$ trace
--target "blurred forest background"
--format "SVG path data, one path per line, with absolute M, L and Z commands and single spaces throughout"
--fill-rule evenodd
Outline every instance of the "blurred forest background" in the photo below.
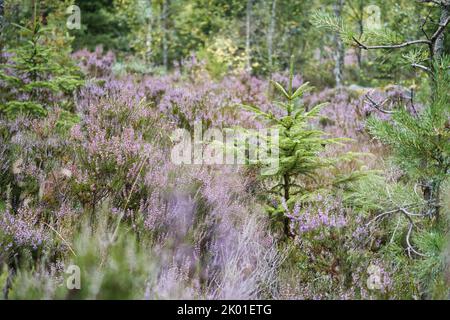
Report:
M 65 11 L 73 1 L 41 1 L 38 13 L 44 17 L 50 15 L 49 22 L 65 41 L 70 42 L 72 50 L 88 49 L 92 50 L 101 45 L 105 51 L 112 50 L 117 54 L 124 67 L 135 72 L 148 73 L 162 72 L 178 67 L 183 68 L 183 61 L 193 56 L 205 61 L 208 71 L 219 77 L 229 72 L 249 71 L 253 74 L 266 76 L 275 71 L 288 69 L 290 55 L 296 56 L 296 65 L 301 66 L 301 75 L 316 86 L 336 86 L 335 65 L 338 60 L 345 84 L 373 85 L 391 83 L 411 85 L 413 72 L 402 59 L 402 52 L 371 52 L 342 46 L 335 33 L 322 30 L 316 27 L 313 20 L 314 14 L 322 9 L 338 16 L 347 28 L 359 36 L 377 29 L 385 31 L 384 40 L 419 39 L 423 34 L 421 27 L 425 19 L 439 23 L 439 10 L 429 5 L 419 5 L 420 1 L 370 1 L 358 0 L 336 1 L 260 1 L 256 0 L 240 1 L 179 1 L 175 0 L 167 1 L 107 0 L 101 1 L 78 1 L 82 19 L 80 29 L 67 30 L 64 26 L 68 15 Z M 5 1 L 5 21 L 11 23 L 26 23 L 33 13 L 33 1 Z M 9 41 L 20 41 L 20 35 L 17 30 L 6 28 L 5 35 Z M 432 24 L 424 24 L 424 28 L 433 28 Z M 434 1 L 421 1 L 430 4 Z

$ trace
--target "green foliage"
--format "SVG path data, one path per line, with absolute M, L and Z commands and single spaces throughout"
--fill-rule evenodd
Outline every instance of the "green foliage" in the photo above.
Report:
M 28 114 L 34 116 L 45 116 L 49 110 L 55 105 L 57 100 L 59 106 L 72 112 L 73 108 L 72 93 L 82 85 L 81 75 L 72 61 L 66 61 L 65 51 L 61 52 L 51 40 L 52 30 L 50 26 L 45 26 L 39 21 L 35 19 L 29 28 L 18 25 L 14 26 L 21 32 L 24 39 L 19 45 L 7 51 L 11 56 L 11 62 L 0 66 L 0 79 L 6 83 L 5 87 L 1 89 L 2 97 L 0 101 L 0 112 L 9 117 L 14 117 L 20 114 Z
M 325 29 L 332 32 L 339 33 L 343 39 L 347 41 L 351 41 L 353 34 L 352 30 L 349 30 L 347 26 L 344 22 L 342 18 L 328 12 L 324 11 L 316 11 L 313 15 L 311 19 L 312 22 L 316 27 Z
M 419 281 L 424 293 L 428 298 L 437 299 L 446 299 L 448 296 L 449 290 L 446 285 L 444 277 L 444 273 L 446 265 L 443 253 L 447 244 L 447 240 L 443 228 L 439 228 L 430 231 L 421 233 L 417 238 L 416 242 L 419 249 L 423 252 L 427 252 L 427 257 L 417 262 L 414 266 L 413 272 Z
M 386 208 L 407 206 L 412 203 L 416 203 L 420 204 L 422 199 L 414 190 L 414 186 L 406 185 L 400 181 L 393 181 L 382 175 L 379 172 L 366 175 L 366 176 L 350 184 L 348 191 L 345 196 L 345 204 L 366 215 L 375 212 L 383 210 Z
M 327 138 L 325 132 L 312 128 L 310 121 L 319 117 L 319 112 L 327 103 L 320 104 L 308 110 L 301 102 L 303 95 L 312 89 L 307 82 L 294 90 L 292 86 L 294 72 L 292 58 L 291 65 L 289 88 L 284 88 L 279 82 L 272 82 L 276 89 L 284 100 L 276 103 L 283 111 L 283 116 L 277 116 L 270 112 L 265 112 L 255 106 L 243 106 L 262 119 L 273 129 L 278 130 L 278 142 L 272 138 L 267 139 L 268 149 L 272 149 L 271 144 L 277 143 L 278 151 L 277 157 L 280 165 L 275 169 L 265 172 L 265 177 L 275 181 L 275 185 L 268 191 L 280 197 L 279 206 L 269 209 L 270 214 L 276 217 L 284 216 L 284 210 L 281 204 L 284 200 L 289 207 L 293 207 L 299 196 L 308 192 L 305 185 L 301 186 L 301 181 L 307 178 L 314 180 L 314 176 L 319 169 L 328 167 L 334 164 L 337 159 L 324 156 L 323 153 L 328 145 L 337 143 L 343 139 Z M 285 233 L 287 226 L 287 220 L 285 220 Z
M 378 235 L 384 243 L 381 252 L 383 258 L 390 266 L 394 279 L 392 294 L 398 298 L 427 298 L 440 299 L 448 297 L 448 284 L 445 279 L 445 271 L 448 266 L 445 257 L 448 223 L 445 217 L 448 213 L 445 202 L 447 192 L 445 187 L 448 183 L 449 157 L 449 84 L 448 73 L 438 71 L 433 79 L 435 84 L 435 95 L 422 110 L 408 110 L 401 105 L 391 111 L 389 120 L 382 120 L 373 116 L 368 121 L 369 132 L 389 147 L 393 154 L 392 163 L 388 162 L 388 170 L 383 178 L 378 175 L 366 177 L 352 186 L 352 191 L 346 199 L 347 204 L 359 211 L 367 220 L 373 231 L 373 235 Z M 434 70 L 445 70 L 448 62 L 445 57 Z
M 449 101 L 450 103 L 449 95 L 450 89 L 448 72 L 444 71 L 436 74 L 436 95 L 429 105 L 422 110 L 417 112 L 405 110 L 404 108 L 398 108 L 394 110 L 390 121 L 383 121 L 372 117 L 368 122 L 368 126 L 370 131 L 375 137 L 391 147 L 398 165 L 409 174 L 411 178 L 418 180 L 423 179 L 432 180 L 437 192 L 441 183 L 448 175 L 448 171 L 450 167 L 450 145 L 448 142 L 450 138 L 450 130 L 448 121 L 450 114 Z M 447 63 L 443 62 L 444 66 L 442 70 L 446 69 Z
M 145 13 L 141 10 L 137 9 L 135 5 L 136 1 L 99 0 L 95 1 L 80 1 L 76 3 L 80 8 L 82 16 L 81 30 L 74 30 L 71 32 L 75 37 L 73 44 L 74 49 L 81 49 L 86 48 L 93 50 L 100 44 L 104 45 L 105 50 L 113 50 L 127 51 L 131 50 L 127 36 L 131 33 L 133 23 L 142 23 L 142 19 L 136 19 L 136 16 L 130 17 L 129 13 L 133 10 L 139 14 Z

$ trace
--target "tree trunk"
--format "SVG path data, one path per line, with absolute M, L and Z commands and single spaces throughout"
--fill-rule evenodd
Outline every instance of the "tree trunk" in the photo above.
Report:
M 437 219 L 441 218 L 440 217 L 440 208 L 439 204 L 440 196 L 440 181 L 431 179 L 427 181 L 422 181 L 422 189 L 424 198 L 428 203 L 424 213 Z M 430 48 L 432 57 L 435 62 L 441 59 L 444 53 L 444 48 L 445 32 L 444 30 L 437 38 Z M 448 0 L 441 4 L 440 24 L 443 24 L 447 20 L 450 15 L 450 1 Z M 436 88 L 435 84 L 433 84 L 432 91 L 432 100 L 435 100 L 437 95 Z M 438 70 L 433 70 L 433 72 L 443 72 Z M 430 66 L 433 68 L 433 65 Z
M 251 51 L 250 47 L 251 43 L 251 18 L 252 4 L 252 0 L 247 0 L 246 13 L 246 39 L 245 48 L 246 54 L 246 72 L 250 73 L 251 71 Z
M 359 31 L 359 35 L 361 38 L 364 32 L 364 5 L 363 1 L 360 1 L 359 6 L 359 16 L 358 23 Z M 361 69 L 362 65 L 362 50 L 361 48 L 357 48 L 356 50 L 358 65 L 359 69 Z
M 152 44 L 153 40 L 152 36 L 153 16 L 152 4 L 152 0 L 148 0 L 148 9 L 147 24 L 146 45 L 145 60 L 148 66 L 149 65 L 150 65 L 152 61 L 152 54 L 153 56 L 152 48 Z
M 343 77 L 344 59 L 345 51 L 343 42 L 339 34 L 335 34 L 336 53 L 335 54 L 335 64 L 334 73 L 336 85 L 337 87 L 341 87 L 343 83 Z M 334 5 L 334 12 L 336 16 L 341 19 L 344 2 L 344 0 L 336 0 L 336 2 Z
M 163 0 L 162 5 L 161 23 L 162 35 L 162 44 L 163 48 L 161 49 L 163 50 L 162 55 L 164 69 L 167 71 L 168 69 L 168 32 L 167 28 L 168 8 L 168 1 L 170 0 Z
M 36 21 L 37 15 L 38 15 L 37 10 L 36 0 L 32 0 L 31 2 L 32 18 L 33 23 L 37 22 Z
M 444 30 L 439 36 L 434 44 L 433 49 L 433 55 L 435 59 L 440 59 L 442 56 L 444 52 L 444 42 L 445 32 Z M 442 24 L 447 20 L 450 15 L 450 1 L 446 1 L 448 2 L 442 4 L 441 7 L 440 24 Z
M 272 0 L 271 13 L 269 27 L 267 39 L 268 61 L 269 65 L 270 79 L 273 71 L 273 36 L 275 31 L 276 9 L 277 0 Z
M 0 0 L 0 37 L 2 34 L 2 30 L 4 22 L 4 0 Z
M 3 50 L 3 45 L 4 41 L 3 37 L 4 19 L 4 0 L 0 0 L 0 62 L 2 62 L 3 58 L 2 54 Z
M 286 202 L 287 203 L 290 198 L 290 178 L 288 174 L 283 175 L 283 184 L 284 198 Z M 287 216 L 283 216 L 283 229 L 285 237 L 288 238 L 292 236 L 290 230 L 290 220 Z

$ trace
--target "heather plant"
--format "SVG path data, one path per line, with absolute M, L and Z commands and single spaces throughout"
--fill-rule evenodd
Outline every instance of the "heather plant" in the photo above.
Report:
M 1 216 L 0 229 L 2 246 L 4 250 L 2 253 L 3 257 L 2 262 L 8 262 L 12 255 L 17 252 L 17 249 L 27 248 L 35 251 L 42 248 L 47 243 L 51 240 L 43 225 L 37 224 L 40 214 L 37 210 L 33 210 L 26 207 L 22 207 L 18 209 L 16 215 L 8 210 L 2 211 Z M 19 260 L 17 256 L 15 260 Z
M 109 51 L 105 54 L 103 49 L 101 46 L 97 46 L 95 50 L 92 52 L 86 49 L 79 50 L 72 54 L 72 56 L 75 60 L 80 68 L 87 77 L 94 78 L 99 78 L 99 79 L 111 77 L 112 75 L 114 63 L 116 62 L 116 58 L 113 52 Z
M 6 124 L 7 136 L 5 140 L 5 145 L 8 149 L 7 160 L 9 164 L 7 179 L 2 183 L 5 191 L 8 185 L 10 189 L 10 204 L 14 210 L 23 204 L 34 205 L 39 202 L 50 208 L 57 206 L 64 198 L 64 186 L 67 181 L 67 175 L 64 170 L 68 160 L 63 157 L 68 150 L 65 139 L 67 123 L 61 121 L 62 110 L 55 110 L 49 117 L 41 119 L 32 119 L 20 117 Z M 56 192 L 56 184 L 59 184 L 59 192 Z M 52 157 L 52 161 L 47 161 L 48 157 Z
M 99 216 L 94 228 L 88 223 L 82 224 L 80 232 L 74 236 L 72 248 L 67 257 L 56 264 L 49 262 L 50 256 L 43 255 L 43 262 L 38 264 L 35 272 L 31 273 L 26 269 L 19 268 L 11 285 L 9 296 L 13 299 L 41 299 L 45 297 L 49 299 L 120 299 L 143 298 L 146 281 L 154 267 L 150 254 L 141 243 L 138 248 L 135 237 L 121 231 L 113 244 L 109 242 L 115 230 L 107 225 L 108 219 L 104 211 Z M 71 265 L 79 266 L 81 273 L 81 285 L 79 290 L 70 290 L 67 284 L 69 280 L 66 272 Z M 117 265 L 126 268 L 128 272 L 118 272 Z
M 291 221 L 291 228 L 297 232 L 287 260 L 280 269 L 280 277 L 285 279 L 279 293 L 286 298 L 313 299 L 375 299 L 404 298 L 413 292 L 414 284 L 408 281 L 403 281 L 399 284 L 396 274 L 400 266 L 394 263 L 383 249 L 383 243 L 386 235 L 382 233 L 382 228 L 367 225 L 368 219 L 362 215 L 363 211 L 353 205 L 342 195 L 327 194 L 314 197 L 306 209 L 302 209 L 297 205 L 291 210 L 285 206 L 286 213 Z M 402 274 L 403 280 L 407 280 L 411 273 L 406 271 Z M 361 184 L 369 178 L 360 178 L 356 183 Z M 376 272 L 376 282 L 372 283 L 372 275 Z M 293 281 L 298 284 L 294 286 L 290 285 Z
M 160 133 L 153 128 L 154 119 L 150 114 L 148 108 L 144 102 L 134 105 L 134 101 L 128 101 L 124 98 L 114 101 L 113 95 L 109 94 L 106 98 L 98 100 L 96 106 L 83 109 L 85 113 L 80 123 L 71 129 L 71 138 L 74 157 L 72 187 L 73 192 L 86 209 L 90 208 L 92 215 L 95 215 L 96 204 L 100 202 L 107 197 L 113 197 L 116 206 L 125 209 L 129 206 L 136 206 L 135 200 L 136 194 L 139 194 L 145 173 L 151 164 L 151 159 L 156 159 L 157 155 L 152 155 L 154 148 L 145 140 L 156 138 Z
M 152 82 L 147 84 L 149 91 L 158 88 L 158 92 L 152 93 L 149 97 L 155 97 L 156 106 L 178 126 L 192 131 L 194 121 L 202 121 L 205 128 L 214 127 L 223 128 L 229 126 L 234 126 L 244 124 L 251 126 L 256 126 L 255 122 L 251 120 L 251 114 L 243 112 L 234 106 L 239 103 L 258 104 L 265 110 L 270 107 L 265 95 L 265 86 L 263 82 L 257 78 L 244 74 L 237 76 L 228 76 L 224 78 L 219 82 L 215 81 L 209 77 L 188 81 L 174 87 L 170 83 L 161 89 Z M 152 84 L 154 87 L 148 87 Z
M 6 130 L 5 125 L 2 120 L 0 123 L 0 160 L 1 165 L 0 166 L 0 186 L 2 186 L 2 190 L 0 194 L 0 199 L 3 199 L 4 195 L 4 188 L 8 183 L 10 179 L 10 163 L 9 146 L 7 143 L 7 139 L 8 133 Z
M 203 298 L 244 299 L 273 296 L 276 285 L 276 269 L 281 259 L 272 238 L 267 235 L 264 215 L 254 212 L 248 216 L 241 215 L 243 210 L 251 210 L 242 192 L 239 199 L 229 191 L 224 183 L 224 177 L 212 175 L 203 169 L 192 175 L 185 173 L 176 184 L 184 180 L 183 187 L 191 184 L 194 195 L 190 197 L 184 192 L 178 191 L 164 208 L 155 203 L 150 211 L 136 212 L 147 220 L 150 216 L 156 223 L 142 225 L 124 222 L 120 213 L 111 206 L 112 202 L 107 199 L 98 206 L 96 220 L 83 219 L 78 233 L 65 233 L 60 230 L 54 237 L 62 236 L 64 240 L 63 258 L 58 260 L 58 264 L 51 263 L 51 255 L 42 254 L 40 262 L 35 265 L 35 271 L 31 272 L 28 266 L 23 264 L 15 267 L 15 272 L 8 289 L 10 298 L 17 299 L 31 298 L 72 299 L 134 299 Z M 81 290 L 70 290 L 65 286 L 68 275 L 64 273 L 70 265 L 77 265 L 81 271 Z M 79 218 L 71 221 L 69 228 L 80 224 Z M 0 279 L 7 278 L 8 269 L 4 269 Z M 158 226 L 163 228 L 157 237 L 154 232 Z M 235 185 L 240 186 L 240 178 L 235 175 Z M 195 178 L 203 180 L 199 186 Z M 136 233 L 136 228 L 143 228 L 140 233 Z M 125 220 L 131 222 L 128 214 Z M 128 272 L 122 272 L 124 267 Z

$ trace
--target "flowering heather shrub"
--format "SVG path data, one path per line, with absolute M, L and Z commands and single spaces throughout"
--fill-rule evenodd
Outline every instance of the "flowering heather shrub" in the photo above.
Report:
M 32 204 L 39 202 L 49 208 L 58 207 L 61 200 L 65 197 L 67 178 L 63 171 L 64 165 L 68 162 L 67 155 L 68 148 L 65 136 L 65 124 L 61 122 L 63 111 L 56 109 L 49 117 L 41 119 L 31 119 L 20 117 L 5 123 L 5 128 L 8 132 L 8 138 L 6 144 L 9 150 L 8 157 L 11 175 L 8 182 L 11 188 L 11 204 L 15 210 L 23 203 Z
M 0 135 L 0 181 L 1 185 L 6 185 L 6 177 L 8 172 L 10 168 L 10 164 L 8 152 L 8 146 L 5 140 L 7 140 Z
M 6 211 L 0 214 L 0 231 L 2 239 L 2 246 L 7 252 L 12 253 L 13 251 L 13 247 L 28 247 L 35 250 L 50 239 L 44 230 L 44 226 L 38 224 L 40 214 L 39 212 L 35 212 L 27 208 L 21 207 L 16 214 L 12 214 Z
M 98 207 L 94 227 L 85 226 L 80 233 L 69 238 L 77 257 L 71 255 L 60 263 L 64 265 L 77 264 L 82 271 L 83 287 L 75 295 L 57 282 L 50 282 L 40 275 L 52 272 L 40 266 L 39 272 L 32 274 L 26 273 L 18 276 L 11 291 L 11 296 L 18 298 L 30 297 L 23 288 L 32 286 L 47 293 L 43 296 L 54 298 L 120 298 L 153 299 L 182 298 L 245 299 L 274 296 L 276 285 L 276 270 L 282 258 L 275 247 L 275 242 L 267 234 L 264 216 L 257 212 L 250 212 L 252 204 L 248 199 L 237 199 L 227 187 L 227 180 L 231 173 L 221 176 L 203 171 L 195 173 L 195 177 L 203 177 L 207 184 L 196 192 L 203 194 L 202 198 L 208 198 L 209 208 L 200 209 L 202 200 L 197 200 L 178 194 L 166 205 L 168 213 L 144 212 L 142 214 L 157 214 L 156 221 L 159 225 L 164 224 L 161 236 L 148 238 L 156 225 L 144 225 L 145 229 L 141 230 L 138 243 L 135 234 L 125 233 L 121 227 L 115 241 L 111 241 L 115 234 L 115 222 L 111 229 L 107 222 L 116 214 L 107 206 Z M 192 180 L 191 173 L 185 172 L 184 182 L 189 181 L 194 188 L 199 184 Z M 215 209 L 223 199 L 230 206 L 230 210 L 220 206 L 220 213 Z M 64 277 L 63 270 L 59 270 L 55 278 Z M 234 175 L 235 183 L 239 181 L 239 177 Z M 215 185 L 220 180 L 222 187 Z M 215 194 L 219 190 L 226 193 Z M 248 216 L 241 212 L 249 212 Z
M 251 119 L 250 114 L 243 112 L 236 105 L 244 103 L 253 104 L 259 104 L 268 109 L 268 102 L 265 97 L 265 84 L 261 80 L 245 75 L 238 76 L 227 76 L 218 83 L 208 78 L 203 81 L 190 82 L 174 85 L 170 82 L 166 83 L 167 79 L 163 77 L 162 82 L 145 77 L 143 81 L 144 85 L 149 91 L 148 97 L 154 101 L 159 110 L 165 114 L 178 126 L 190 129 L 193 123 L 201 120 L 205 123 L 207 127 L 221 127 L 232 126 L 244 123 L 251 126 L 256 124 Z
M 164 243 L 171 243 L 171 251 L 164 254 L 165 264 L 172 266 L 163 276 L 173 280 L 161 282 L 160 290 L 152 293 L 159 296 L 163 292 L 170 297 L 169 293 L 177 289 L 176 280 L 186 278 L 185 274 L 196 275 L 198 283 L 208 287 L 207 296 L 211 298 L 250 298 L 262 295 L 262 284 L 275 281 L 274 267 L 278 264 L 280 257 L 274 247 L 275 243 L 268 239 L 264 230 L 266 222 L 256 211 L 249 216 L 241 213 L 252 211 L 248 196 L 243 189 L 244 183 L 234 170 L 211 171 L 205 168 L 199 168 L 189 172 L 179 171 L 172 185 L 169 181 L 168 190 L 175 190 L 170 194 L 165 191 L 153 193 L 144 207 L 139 210 L 144 220 L 144 228 L 151 232 L 159 247 Z M 170 282 L 175 286 L 170 289 Z M 225 285 L 227 290 L 223 291 Z
M 382 238 L 376 233 L 381 231 L 378 227 L 374 229 L 367 226 L 367 220 L 362 217 L 360 212 L 346 206 L 341 197 L 329 195 L 325 196 L 318 195 L 312 204 L 303 209 L 297 206 L 298 215 L 293 215 L 297 212 L 288 212 L 292 222 L 291 227 L 296 234 L 295 245 L 290 254 L 292 259 L 296 264 L 292 266 L 286 265 L 281 269 L 281 278 L 287 277 L 295 283 L 294 287 L 284 281 L 280 293 L 282 298 L 319 299 L 379 299 L 394 298 L 392 282 L 392 276 L 395 272 L 393 266 L 389 260 L 383 260 L 380 250 Z M 374 269 L 380 277 L 373 280 L 371 270 Z M 375 281 L 376 289 L 370 286 L 369 281 Z
M 157 152 L 145 139 L 150 136 L 157 137 L 158 133 L 154 131 L 149 109 L 142 103 L 134 105 L 131 101 L 127 103 L 121 100 L 114 100 L 113 95 L 98 101 L 96 105 L 87 109 L 81 109 L 84 114 L 82 121 L 71 129 L 71 138 L 75 160 L 73 171 L 73 190 L 84 205 L 89 205 L 91 209 L 95 209 L 96 203 L 108 196 L 114 197 L 116 205 L 128 206 L 134 192 L 139 192 L 139 187 L 143 180 L 144 175 L 152 160 L 156 162 Z
M 77 62 L 78 60 L 78 65 L 81 69 L 88 77 L 97 78 L 108 78 L 112 76 L 112 68 L 116 60 L 115 56 L 113 52 L 109 51 L 105 54 L 101 46 L 97 46 L 94 52 L 90 52 L 89 50 L 85 49 L 75 52 L 72 56 Z
M 322 117 L 317 124 L 323 127 L 325 131 L 336 136 L 341 136 L 351 138 L 361 142 L 369 142 L 370 138 L 365 127 L 365 122 L 370 115 L 374 114 L 386 120 L 389 116 L 378 111 L 369 104 L 364 97 L 368 93 L 372 99 L 378 102 L 385 102 L 385 108 L 388 110 L 400 104 L 406 104 L 408 109 L 412 112 L 414 112 L 409 99 L 410 93 L 405 91 L 405 89 L 397 86 L 393 86 L 382 89 L 376 89 L 370 90 L 366 88 L 356 88 L 326 89 L 319 92 L 314 92 L 305 97 L 305 103 L 310 106 L 316 105 L 319 102 L 327 101 L 330 103 L 321 112 Z M 417 112 L 423 107 L 417 103 L 414 107 Z M 363 151 L 369 151 L 366 147 Z M 364 143 L 360 146 L 365 147 Z
M 99 219 L 98 212 L 107 203 L 112 206 L 107 217 L 113 221 L 122 219 L 125 225 L 130 224 L 139 239 L 149 239 L 155 250 L 161 250 L 161 268 L 155 287 L 149 285 L 146 290 L 148 297 L 244 297 L 255 297 L 262 294 L 262 283 L 274 281 L 274 269 L 279 258 L 274 248 L 269 255 L 264 249 L 274 247 L 274 242 L 267 242 L 264 235 L 256 239 L 255 234 L 264 232 L 264 219 L 248 220 L 242 213 L 251 210 L 242 182 L 237 172 L 225 171 L 221 168 L 199 168 L 192 170 L 176 167 L 169 161 L 169 139 L 163 133 L 173 127 L 171 123 L 156 122 L 159 111 L 147 103 L 140 89 L 142 85 L 149 85 L 145 78 L 141 83 L 128 76 L 127 78 L 106 81 L 104 84 L 92 82 L 82 89 L 77 99 L 78 110 L 81 117 L 80 122 L 72 127 L 68 144 L 71 149 L 72 161 L 65 166 L 70 178 L 71 191 L 90 214 L 92 223 Z M 61 205 L 54 215 L 65 217 L 76 214 L 71 208 Z M 227 292 L 216 291 L 218 282 L 227 284 Z M 251 237 L 254 244 L 252 251 L 247 251 L 251 247 L 244 245 Z M 180 293 L 181 283 L 185 283 L 187 292 Z M 208 293 L 199 289 L 207 285 Z M 175 293 L 170 289 L 171 283 L 174 287 Z M 245 273 L 239 272 L 244 267 Z
M 111 79 L 103 83 L 93 80 L 84 87 L 78 97 L 78 106 L 85 108 L 85 104 L 91 105 L 97 98 L 107 95 L 128 103 L 137 103 L 144 98 L 162 113 L 168 117 L 171 122 L 180 127 L 190 128 L 194 122 L 202 120 L 206 126 L 222 127 L 243 124 L 250 126 L 258 126 L 249 113 L 242 110 L 236 106 L 243 103 L 254 105 L 258 105 L 265 110 L 272 108 L 266 97 L 267 82 L 246 74 L 233 75 L 227 76 L 218 82 L 212 79 L 205 71 L 201 65 L 196 64 L 188 65 L 184 66 L 187 77 L 176 71 L 168 75 L 156 76 L 145 76 L 141 78 L 137 76 L 127 76 L 120 79 Z M 93 54 L 86 50 L 76 52 L 74 56 L 81 61 L 81 66 L 89 76 L 95 79 L 105 79 L 112 76 L 112 68 L 114 61 L 112 54 L 103 55 L 100 47 Z M 127 98 L 123 98 L 124 93 Z
M 329 229 L 332 228 L 343 228 L 346 224 L 346 220 L 344 215 L 342 212 L 343 208 L 337 206 L 342 203 L 337 202 L 329 204 L 329 201 L 323 199 L 321 195 L 318 195 L 316 201 L 320 207 L 314 209 L 310 203 L 304 210 L 301 211 L 299 203 L 296 203 L 292 212 L 291 213 L 284 200 L 283 205 L 286 212 L 286 216 L 291 220 L 291 232 L 301 235 L 305 233 L 313 232 L 323 228 Z

